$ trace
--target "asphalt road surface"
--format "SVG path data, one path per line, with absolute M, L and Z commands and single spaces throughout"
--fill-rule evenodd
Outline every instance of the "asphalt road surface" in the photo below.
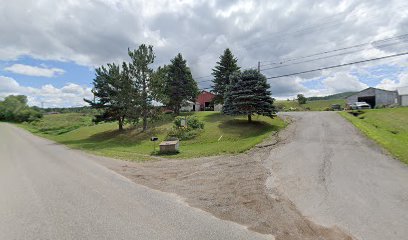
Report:
M 396 240 L 408 240 L 408 167 L 397 160 L 387 155 L 375 144 L 362 135 L 353 125 L 334 112 L 300 112 L 298 113 L 284 113 L 294 118 L 296 122 L 290 126 L 286 134 L 286 143 L 272 150 L 269 158 L 266 162 L 266 166 L 271 169 L 272 174 L 267 183 L 268 187 L 277 189 L 291 199 L 304 215 L 319 224 L 327 226 L 336 225 L 350 233 L 358 239 L 377 240 L 391 239 Z
M 180 199 L 175 196 L 152 190 L 132 182 L 100 165 L 83 154 L 34 136 L 9 124 L 0 124 L 0 239 L 42 239 L 146 239 L 150 240 L 159 239 L 188 239 L 274 239 L 269 235 L 262 235 L 248 230 L 242 226 L 231 222 L 220 220 L 205 212 L 188 206 Z

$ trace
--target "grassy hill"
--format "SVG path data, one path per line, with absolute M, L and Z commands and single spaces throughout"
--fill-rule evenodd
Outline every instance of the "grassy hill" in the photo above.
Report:
M 301 105 L 295 100 L 289 100 L 291 101 L 283 100 L 279 100 L 275 102 L 275 105 L 280 109 L 284 108 L 283 109 L 283 111 L 289 111 L 290 109 L 298 111 L 308 111 L 306 110 L 315 111 L 323 111 L 331 107 L 332 104 L 339 104 L 342 106 L 344 106 L 346 102 L 345 99 L 334 99 L 332 100 L 321 100 L 309 101 L 308 100 L 306 104 L 301 104 Z
M 84 150 L 96 154 L 117 158 L 129 160 L 149 160 L 153 151 L 153 144 L 150 140 L 150 136 L 158 136 L 160 141 L 164 140 L 172 126 L 173 117 L 169 115 L 165 115 L 164 119 L 156 123 L 146 132 L 141 132 L 139 127 L 133 127 L 129 125 L 123 132 L 117 131 L 117 123 L 105 123 L 93 125 L 91 121 L 91 116 L 74 113 L 67 114 L 47 115 L 40 121 L 32 124 L 25 124 L 19 125 L 24 128 L 38 135 L 66 145 L 72 148 Z M 198 136 L 192 140 L 181 141 L 180 146 L 180 153 L 176 155 L 168 156 L 174 158 L 186 158 L 224 154 L 232 154 L 246 151 L 262 141 L 274 132 L 283 128 L 285 124 L 282 119 L 276 118 L 272 119 L 260 116 L 255 116 L 252 123 L 248 124 L 245 118 L 224 116 L 217 112 L 198 112 L 193 114 L 205 123 L 204 131 Z
M 408 107 L 402 107 L 400 108 L 390 108 L 366 110 L 362 112 L 362 114 L 355 116 L 346 112 L 341 112 L 340 114 L 350 121 L 366 135 L 374 140 L 390 152 L 390 153 L 403 162 L 408 164 Z
M 340 93 L 326 96 L 320 97 L 310 97 L 307 99 L 311 101 L 322 100 L 332 100 L 341 99 L 345 99 L 350 96 L 356 93 L 357 92 L 342 92 L 344 93 Z

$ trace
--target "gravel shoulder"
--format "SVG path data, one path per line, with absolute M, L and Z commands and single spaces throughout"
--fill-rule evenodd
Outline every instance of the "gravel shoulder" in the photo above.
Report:
M 289 199 L 276 188 L 266 188 L 266 182 L 272 176 L 265 161 L 269 159 L 275 148 L 281 144 L 280 135 L 285 136 L 285 130 L 283 132 L 269 139 L 261 145 L 248 152 L 233 156 L 226 156 L 199 158 L 186 160 L 172 160 L 166 159 L 141 163 L 118 161 L 105 158 L 95 157 L 98 162 L 139 184 L 162 191 L 176 194 L 184 199 L 189 205 L 211 213 L 218 218 L 233 221 L 246 226 L 251 230 L 266 234 L 272 234 L 277 240 L 339 239 L 353 239 L 350 235 L 334 226 L 326 227 L 319 226 L 306 218 Z

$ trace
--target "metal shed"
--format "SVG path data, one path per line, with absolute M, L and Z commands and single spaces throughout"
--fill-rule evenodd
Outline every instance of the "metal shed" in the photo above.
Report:
M 408 87 L 397 88 L 398 94 L 398 101 L 401 106 L 408 106 Z
M 398 96 L 397 91 L 390 91 L 371 87 L 366 89 L 365 89 L 351 96 L 346 98 L 347 100 L 347 104 L 351 105 L 352 104 L 356 102 L 365 102 L 367 103 L 373 108 L 377 106 L 385 106 L 398 103 Z

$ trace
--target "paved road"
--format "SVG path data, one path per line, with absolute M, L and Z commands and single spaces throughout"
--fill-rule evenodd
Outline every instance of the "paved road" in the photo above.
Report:
M 244 227 L 234 223 L 218 219 L 207 213 L 188 206 L 182 201 L 174 196 L 149 189 L 136 184 L 96 163 L 83 154 L 34 136 L 9 124 L 0 124 L 0 239 L 115 239 L 178 239 L 273 239 L 273 237 L 259 234 L 249 231 Z
M 273 171 L 268 181 L 268 187 L 277 188 L 293 201 L 303 214 L 320 224 L 328 226 L 336 225 L 352 234 L 359 239 L 376 240 L 392 239 L 397 240 L 408 240 L 408 167 L 383 153 L 379 147 L 361 135 L 357 129 L 339 115 L 333 112 L 306 112 L 302 113 L 290 113 L 286 114 L 296 119 L 296 123 L 291 126 L 288 132 L 287 143 L 273 150 L 266 164 Z

